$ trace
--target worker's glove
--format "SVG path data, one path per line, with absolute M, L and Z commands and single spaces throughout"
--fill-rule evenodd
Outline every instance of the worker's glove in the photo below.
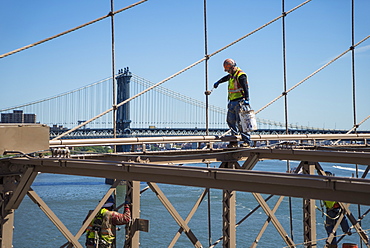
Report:
M 249 105 L 249 101 L 245 100 L 242 102 L 246 105 Z
M 220 83 L 218 82 L 214 83 L 214 86 L 212 87 L 217 88 L 218 87 Z

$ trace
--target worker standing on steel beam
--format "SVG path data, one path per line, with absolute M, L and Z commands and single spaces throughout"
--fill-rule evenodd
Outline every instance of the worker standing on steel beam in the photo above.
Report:
M 108 201 L 103 205 L 101 209 L 89 225 L 86 231 L 86 248 L 112 248 L 112 244 L 115 238 L 114 234 L 112 230 L 117 225 L 125 225 L 131 222 L 131 212 L 128 203 L 124 205 L 124 212 L 123 214 L 113 211 L 113 207 L 114 203 L 108 199 Z
M 223 65 L 224 71 L 230 73 L 220 79 L 214 84 L 214 88 L 218 88 L 219 84 L 228 81 L 228 99 L 229 101 L 228 106 L 227 119 L 227 123 L 233 135 L 236 135 L 240 132 L 242 139 L 244 143 L 241 144 L 242 147 L 247 147 L 251 146 L 250 132 L 244 132 L 241 126 L 239 113 L 240 113 L 241 108 L 245 108 L 250 109 L 249 100 L 249 93 L 248 82 L 246 73 L 241 70 L 236 64 L 234 60 L 229 58 L 224 61 Z M 230 143 L 228 147 L 237 147 L 237 143 Z
M 338 203 L 339 202 L 333 201 L 323 201 L 324 204 L 326 208 L 326 212 L 325 217 L 326 215 L 325 228 L 328 236 L 328 238 L 332 232 L 334 236 L 330 244 L 329 245 L 327 241 L 327 245 L 326 247 L 332 248 L 336 248 L 337 246 L 336 232 L 333 233 L 334 226 L 335 226 L 339 217 L 343 210 L 342 209 Z M 344 234 L 350 235 L 352 234 L 347 220 L 345 216 L 345 214 L 340 224 L 340 225 Z M 335 176 L 329 171 L 325 171 L 326 175 L 329 176 Z

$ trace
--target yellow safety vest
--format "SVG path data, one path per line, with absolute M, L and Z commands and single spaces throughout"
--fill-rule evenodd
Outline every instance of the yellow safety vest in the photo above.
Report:
M 112 225 L 110 222 L 111 214 L 107 209 L 104 208 L 103 207 L 92 221 L 87 228 L 87 238 L 95 238 L 95 235 L 94 226 L 98 225 L 100 228 L 99 236 L 107 242 L 112 243 L 115 238 L 113 234 L 111 229 Z M 97 224 L 95 223 L 101 223 L 101 225 Z
M 244 75 L 246 75 L 238 66 L 237 69 L 233 75 L 230 75 L 229 83 L 228 84 L 228 99 L 231 100 L 232 100 L 244 97 L 244 91 L 238 81 L 239 76 Z
M 339 204 L 335 201 L 324 201 L 324 203 L 326 207 L 326 208 L 330 209 L 334 208 L 338 208 L 339 206 Z

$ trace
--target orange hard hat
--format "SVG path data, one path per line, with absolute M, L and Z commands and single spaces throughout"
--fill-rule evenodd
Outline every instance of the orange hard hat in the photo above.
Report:
M 225 60 L 223 64 L 225 71 L 228 71 L 232 68 L 236 66 L 236 62 L 232 59 L 229 58 Z

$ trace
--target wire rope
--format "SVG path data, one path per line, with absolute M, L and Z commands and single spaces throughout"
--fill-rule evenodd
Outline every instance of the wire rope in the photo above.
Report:
M 117 108 L 136 98 L 141 95 L 147 92 L 177 76 L 197 65 L 207 59 L 215 55 L 240 41 L 254 33 L 269 25 L 287 14 L 299 8 L 305 4 L 311 1 L 312 0 L 308 0 L 303 3 L 299 5 L 287 12 L 283 15 L 281 15 L 278 17 L 251 32 L 226 46 L 220 49 L 208 56 L 199 60 L 198 61 L 183 69 L 176 73 L 144 90 L 136 95 L 129 98 L 116 105 Z M 83 126 L 112 111 L 113 107 L 103 112 L 73 128 L 61 134 L 53 139 L 54 140 L 61 138 L 70 133 Z M 143 2 L 142 0 L 140 3 Z
M 103 16 L 94 20 L 81 25 L 66 31 L 50 37 L 37 42 L 23 47 L 17 49 L 7 53 L 0 55 L 0 59 L 16 53 L 27 49 L 41 44 L 59 37 L 77 30 L 84 27 L 92 24 L 102 20 L 108 17 L 112 14 L 116 14 L 129 9 L 138 5 L 144 2 L 149 1 L 147 0 L 142 0 L 138 2 L 121 9 L 116 11 L 117 12 L 109 13 L 108 14 L 108 15 Z
M 207 0 L 204 0 L 203 4 L 204 10 L 204 51 L 206 60 L 205 61 L 205 92 L 208 92 L 208 63 L 209 59 L 208 54 L 208 47 L 207 26 Z M 208 202 L 207 206 L 208 214 L 207 213 L 208 221 L 208 236 L 209 246 L 211 246 L 212 242 L 212 233 L 211 229 L 212 225 L 211 218 L 211 192 L 210 188 L 207 188 L 207 202 Z M 209 133 L 209 95 L 205 93 L 206 99 L 206 124 L 206 134 L 208 137 Z M 209 163 L 207 163 L 207 167 L 209 167 Z
M 284 92 L 286 92 L 287 88 L 287 76 L 286 55 L 286 26 L 285 19 L 286 15 L 285 14 L 285 2 L 286 1 L 282 0 L 282 15 L 283 13 L 282 22 L 282 41 L 283 69 L 283 82 Z M 294 242 L 293 229 L 293 223 L 292 202 L 292 198 L 288 196 L 289 216 L 290 232 L 291 238 Z M 287 94 L 284 94 L 284 106 L 285 126 L 286 134 L 289 134 L 288 123 L 288 101 Z M 290 171 L 290 162 L 288 159 L 286 162 L 287 171 Z
M 356 92 L 355 73 L 355 45 L 354 47 L 355 39 L 355 29 L 354 10 L 354 0 L 352 0 L 351 23 L 352 24 L 351 26 L 352 30 L 351 37 L 352 44 L 351 49 L 352 61 L 352 90 L 353 110 L 353 122 L 355 133 L 356 131 L 356 107 Z
M 370 38 L 370 35 L 369 35 L 357 43 L 353 46 L 352 46 L 348 49 L 330 61 L 324 65 L 308 76 L 302 80 L 285 92 L 284 92 L 273 100 L 257 111 L 256 110 L 256 114 L 260 112 L 278 100 L 283 96 L 291 91 L 303 83 L 316 74 L 334 62 L 346 54 L 350 51 L 355 47 L 359 45 L 365 41 L 369 38 Z
M 108 15 L 112 16 L 111 17 L 111 44 L 112 74 L 112 89 L 113 87 L 112 94 L 112 101 L 113 111 L 112 115 L 113 133 L 113 137 L 115 138 L 117 137 L 116 122 L 117 109 L 116 106 L 116 86 L 115 67 L 115 39 L 114 20 L 114 14 L 115 16 L 114 9 L 114 0 L 111 0 L 111 11 Z M 114 152 L 116 152 L 116 145 L 114 145 L 113 148 Z

